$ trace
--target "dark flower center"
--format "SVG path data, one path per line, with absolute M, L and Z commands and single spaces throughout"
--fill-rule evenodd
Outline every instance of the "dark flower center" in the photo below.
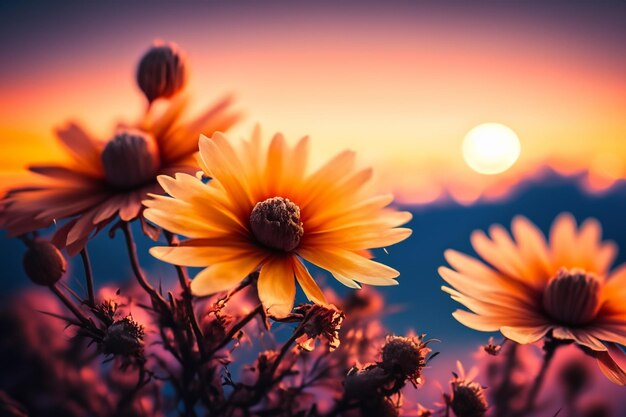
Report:
M 294 250 L 298 245 L 304 233 L 303 224 L 300 220 L 300 208 L 295 204 L 289 200 L 281 197 L 272 197 L 256 204 L 250 215 L 250 226 L 255 237 L 261 244 L 271 248 L 288 252 Z
M 580 325 L 588 323 L 594 319 L 600 307 L 600 284 L 597 278 L 593 275 L 579 269 L 568 270 L 563 268 L 552 278 L 544 292 L 543 297 L 543 305 L 547 313 L 554 319 L 563 324 L 573 326 Z
M 155 140 L 149 135 L 142 132 L 135 131 L 131 132 L 123 132 L 119 133 L 111 140 L 107 144 L 102 153 L 101 158 L 107 182 L 114 187 L 126 190 L 142 185 L 154 179 L 159 165 L 159 160 L 158 149 Z

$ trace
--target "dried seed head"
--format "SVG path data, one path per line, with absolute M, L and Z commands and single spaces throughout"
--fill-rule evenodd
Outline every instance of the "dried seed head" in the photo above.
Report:
M 457 417 L 483 417 L 486 413 L 488 408 L 488 404 L 484 394 L 483 388 L 478 383 L 469 381 L 455 379 L 452 383 L 452 397 L 449 404 Z
M 417 383 L 421 383 L 421 372 L 426 363 L 426 355 L 431 351 L 422 342 L 420 338 L 415 337 L 387 336 L 385 344 L 382 349 L 382 360 L 381 365 L 383 369 L 389 373 L 403 378 L 407 378 Z
M 43 240 L 35 240 L 29 243 L 29 247 L 23 258 L 23 267 L 28 277 L 36 284 L 46 286 L 52 285 L 59 281 L 67 269 L 67 263 L 64 257 L 58 249 L 54 245 L 47 241 Z
M 256 204 L 250 216 L 250 226 L 255 237 L 262 244 L 270 248 L 287 252 L 291 251 L 297 247 L 304 233 L 303 224 L 300 220 L 300 208 L 288 199 L 280 197 L 272 197 Z
M 125 131 L 119 133 L 111 140 L 106 145 L 102 153 L 101 158 L 107 182 L 112 186 L 123 190 L 130 189 L 147 183 L 155 179 L 156 172 L 159 166 L 159 154 L 156 142 L 152 136 L 146 133 L 138 131 Z
M 594 319 L 600 307 L 600 284 L 596 276 L 579 269 L 574 269 L 570 270 L 563 268 L 550 281 L 543 295 L 543 305 L 547 313 L 555 320 L 565 325 L 573 326 L 586 324 Z
M 327 307 L 314 304 L 304 304 L 296 308 L 296 313 L 302 313 L 304 316 L 303 331 L 303 335 L 298 338 L 297 341 L 300 347 L 305 350 L 310 351 L 314 350 L 316 338 L 321 337 L 327 340 L 331 351 L 335 350 L 340 345 L 339 335 L 339 331 L 345 315 L 331 305 Z
M 185 86 L 187 79 L 187 71 L 186 60 L 184 54 L 176 44 L 170 43 L 157 42 L 144 54 L 139 63 L 137 73 L 137 83 L 150 103 L 159 98 L 169 98 L 178 92 Z
M 144 332 L 143 327 L 137 323 L 130 317 L 126 317 L 116 321 L 107 328 L 101 344 L 102 351 L 106 355 L 118 355 L 129 356 L 141 354 L 144 345 L 143 341 L 144 337 Z

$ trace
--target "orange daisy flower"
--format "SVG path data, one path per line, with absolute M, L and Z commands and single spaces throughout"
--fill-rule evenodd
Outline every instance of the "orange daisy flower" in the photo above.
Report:
M 195 295 L 206 295 L 233 288 L 250 273 L 260 268 L 258 283 L 259 298 L 271 314 L 278 317 L 287 315 L 292 309 L 296 290 L 294 276 L 309 299 L 319 304 L 326 304 L 325 297 L 302 262 L 302 258 L 331 272 L 336 279 L 349 287 L 358 288 L 357 282 L 375 285 L 395 285 L 398 271 L 372 260 L 368 249 L 387 246 L 406 239 L 411 233 L 410 229 L 396 227 L 411 220 L 411 214 L 386 208 L 392 201 L 392 195 L 374 196 L 363 189 L 373 173 L 370 168 L 353 173 L 355 154 L 350 151 L 343 152 L 314 172 L 307 173 L 308 138 L 301 139 L 293 149 L 287 146 L 282 135 L 275 135 L 267 151 L 262 149 L 258 128 L 250 141 L 244 141 L 237 151 L 223 134 L 217 133 L 210 139 L 201 136 L 199 160 L 202 171 L 212 179 L 206 184 L 196 177 L 181 173 L 174 177 L 160 176 L 159 182 L 171 197 L 157 196 L 146 202 L 145 217 L 165 229 L 192 238 L 175 247 L 154 247 L 150 252 L 157 258 L 176 265 L 209 267 L 200 272 L 190 284 Z
M 197 138 L 202 133 L 210 134 L 215 131 L 229 129 L 240 117 L 230 110 L 231 99 L 227 98 L 212 106 L 197 117 L 185 122 L 182 117 L 187 102 L 182 96 L 170 102 L 166 110 L 154 115 L 154 108 L 139 124 L 132 126 L 119 126 L 114 137 L 106 142 L 93 137 L 77 124 L 71 123 L 57 131 L 58 138 L 70 160 L 68 164 L 30 166 L 29 169 L 39 175 L 37 179 L 27 186 L 10 190 L 0 202 L 0 227 L 8 230 L 11 236 L 15 236 L 46 227 L 60 219 L 72 219 L 56 231 L 52 240 L 54 244 L 61 248 L 67 247 L 70 256 L 80 252 L 94 231 L 99 231 L 117 216 L 126 222 L 137 218 L 142 210 L 141 202 L 149 192 L 156 193 L 163 192 L 156 180 L 156 175 L 184 171 L 192 172 L 197 169 L 193 155 L 197 152 Z
M 495 225 L 490 228 L 490 237 L 481 231 L 475 231 L 470 238 L 474 249 L 489 265 L 453 250 L 445 251 L 445 258 L 453 268 L 441 267 L 438 273 L 454 288 L 442 287 L 455 300 L 467 307 L 471 312 L 458 310 L 452 315 L 463 324 L 478 331 L 499 331 L 506 337 L 521 344 L 534 343 L 548 335 L 555 339 L 573 341 L 597 358 L 601 370 L 615 383 L 626 384 L 626 356 L 617 344 L 626 345 L 626 263 L 610 272 L 617 251 L 614 243 L 602 241 L 600 224 L 594 219 L 588 219 L 578 228 L 572 214 L 561 214 L 553 223 L 548 241 L 535 225 L 523 217 L 515 217 L 512 223 L 513 239 L 502 226 Z

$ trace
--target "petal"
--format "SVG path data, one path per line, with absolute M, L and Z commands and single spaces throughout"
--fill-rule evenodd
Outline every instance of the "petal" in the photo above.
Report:
M 565 327 L 557 327 L 553 329 L 553 337 L 557 339 L 568 340 L 572 340 L 579 345 L 590 349 L 594 351 L 602 351 L 606 350 L 606 346 L 602 342 L 585 330 L 564 328 Z
M 322 305 L 326 305 L 328 304 L 325 297 L 323 293 L 318 286 L 311 276 L 309 272 L 299 259 L 294 257 L 293 259 L 294 271 L 297 279 L 304 292 L 309 300 Z
M 219 263 L 206 268 L 197 274 L 191 283 L 191 289 L 193 294 L 197 296 L 203 296 L 213 294 L 217 292 L 228 290 L 232 288 L 249 274 L 255 270 L 264 259 L 264 255 L 259 254 L 255 254 L 238 258 L 231 261 Z
M 256 252 L 253 247 L 249 246 L 190 246 L 154 247 L 149 250 L 150 254 L 159 260 L 170 263 L 175 265 L 197 267 L 202 267 L 229 261 L 237 257 L 243 257 L 252 255 Z
M 262 303 L 270 315 L 280 318 L 287 316 L 291 311 L 293 307 L 296 292 L 294 274 L 294 268 L 290 257 L 276 257 L 270 259 L 262 266 L 258 281 L 258 294 Z
M 541 326 L 520 327 L 504 326 L 500 328 L 502 334 L 509 339 L 521 344 L 526 344 L 533 343 L 543 338 L 550 328 L 549 326 L 545 325 L 539 325 Z
M 607 345 L 607 351 L 598 352 L 595 354 L 599 368 L 607 378 L 617 385 L 626 385 L 626 354 L 616 345 L 611 343 Z
M 318 248 L 301 248 L 298 252 L 303 258 L 320 267 L 349 279 L 372 285 L 397 285 L 398 283 L 393 278 L 399 277 L 399 272 L 383 264 L 373 261 L 349 251 L 341 249 L 329 250 Z

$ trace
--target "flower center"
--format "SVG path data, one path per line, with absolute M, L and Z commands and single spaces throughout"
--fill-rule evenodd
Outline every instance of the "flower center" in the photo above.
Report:
M 130 189 L 148 182 L 154 178 L 158 168 L 159 162 L 158 148 L 154 139 L 149 135 L 142 132 L 133 131 L 119 133 L 111 140 L 106 145 L 102 153 L 101 158 L 107 182 L 114 187 L 122 189 Z
M 300 208 L 295 204 L 289 200 L 281 197 L 272 197 L 256 204 L 250 215 L 250 225 L 255 238 L 262 244 L 271 248 L 286 251 L 291 251 L 297 247 L 304 233 L 303 224 L 300 220 Z
M 593 320 L 598 312 L 600 305 L 600 284 L 597 278 L 593 275 L 579 269 L 574 269 L 568 270 L 563 267 L 549 283 L 543 294 L 543 305 L 547 313 L 554 319 L 563 324 L 573 326 L 585 324 Z

